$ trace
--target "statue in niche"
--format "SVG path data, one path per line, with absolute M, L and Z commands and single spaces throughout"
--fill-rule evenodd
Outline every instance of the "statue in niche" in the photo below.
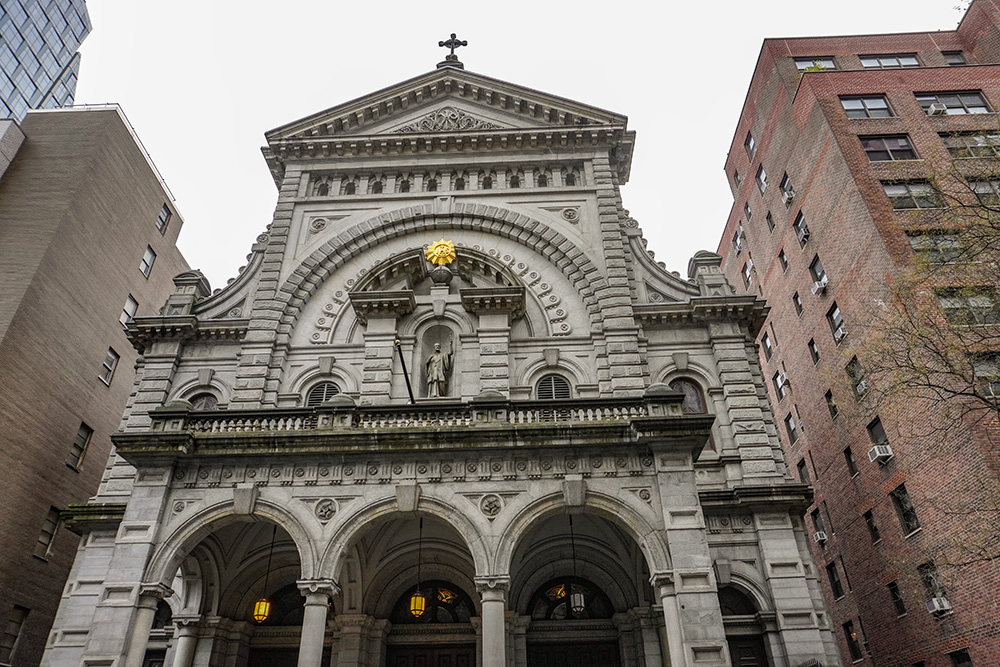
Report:
M 449 350 L 447 354 L 442 352 L 440 343 L 434 343 L 434 351 L 428 358 L 425 364 L 425 376 L 427 384 L 427 397 L 432 398 L 447 396 L 448 382 L 448 376 L 451 370 L 454 349 L 453 342 L 449 341 Z

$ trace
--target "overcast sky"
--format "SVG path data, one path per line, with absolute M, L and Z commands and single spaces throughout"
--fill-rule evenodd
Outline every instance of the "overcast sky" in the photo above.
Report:
M 961 17 L 956 0 L 838 0 L 834 3 L 807 3 L 784 0 L 723 0 L 695 2 L 591 2 L 584 0 L 419 3 L 388 0 L 367 3 L 324 0 L 241 1 L 231 0 L 88 0 L 93 29 L 85 43 L 76 103 L 119 102 L 171 189 L 186 223 L 178 243 L 192 267 L 201 269 L 216 289 L 237 273 L 253 241 L 271 220 L 277 192 L 260 153 L 265 131 L 433 69 L 446 52 L 436 44 L 453 32 L 470 44 L 457 52 L 468 70 L 625 114 L 637 137 L 630 182 L 623 188 L 624 203 L 641 225 L 657 258 L 685 276 L 688 257 L 701 248 L 714 250 L 733 202 L 722 168 L 763 38 L 770 37 L 943 30 L 953 30 Z

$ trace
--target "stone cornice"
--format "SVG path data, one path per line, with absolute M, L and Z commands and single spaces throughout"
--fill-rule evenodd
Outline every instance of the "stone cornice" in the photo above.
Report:
M 359 321 L 363 324 L 367 324 L 369 317 L 381 315 L 392 315 L 399 316 L 413 312 L 416 305 L 415 297 L 412 290 L 391 291 L 351 292 L 349 298 Z
M 736 320 L 747 325 L 752 334 L 756 333 L 766 317 L 769 309 L 764 300 L 750 295 L 745 296 L 729 295 L 727 296 L 706 296 L 694 297 L 688 302 L 649 304 L 637 304 L 633 306 L 634 317 L 641 325 L 648 328 L 671 327 L 687 324 L 720 321 L 730 322 Z
M 182 341 L 207 340 L 218 341 L 222 340 L 241 341 L 249 327 L 249 319 L 233 319 L 201 320 L 192 314 L 182 316 L 157 316 L 137 317 L 129 323 L 126 336 L 140 355 L 154 342 L 167 340 Z
M 501 288 L 467 288 L 459 290 L 463 307 L 468 311 L 476 314 L 509 313 L 512 319 L 516 319 L 524 314 L 525 300 L 525 287 L 515 287 Z
M 718 509 L 730 510 L 736 508 L 748 508 L 757 511 L 785 511 L 801 514 L 812 503 L 814 495 L 812 486 L 790 481 L 778 484 L 765 484 L 743 485 L 723 490 L 707 490 L 698 492 L 702 506 L 708 512 Z
M 65 527 L 77 534 L 82 536 L 95 529 L 116 530 L 125 515 L 126 504 L 110 503 L 86 503 L 82 504 L 71 504 L 61 510 L 60 517 Z

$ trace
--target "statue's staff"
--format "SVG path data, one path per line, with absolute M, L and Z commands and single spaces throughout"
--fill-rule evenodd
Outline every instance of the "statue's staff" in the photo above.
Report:
M 401 342 L 399 339 L 395 339 L 394 343 L 400 360 L 406 386 L 409 398 L 409 404 L 414 405 L 415 401 L 409 377 L 401 347 Z

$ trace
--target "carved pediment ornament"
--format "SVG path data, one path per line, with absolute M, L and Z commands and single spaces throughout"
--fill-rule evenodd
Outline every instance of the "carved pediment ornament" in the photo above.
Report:
M 456 107 L 445 106 L 432 112 L 414 122 L 393 131 L 395 133 L 417 133 L 451 131 L 504 129 L 501 125 L 475 117 Z

